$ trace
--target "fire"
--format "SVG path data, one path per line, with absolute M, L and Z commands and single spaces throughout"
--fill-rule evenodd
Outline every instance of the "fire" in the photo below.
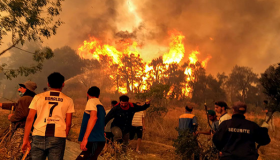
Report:
M 78 53 L 80 57 L 89 59 L 91 58 L 100 61 L 104 56 L 109 58 L 109 67 L 117 65 L 116 71 L 113 71 L 109 78 L 113 79 L 116 77 L 123 78 L 127 78 L 125 83 L 121 83 L 117 80 L 116 85 L 114 90 L 124 94 L 128 92 L 133 92 L 137 89 L 137 92 L 143 92 L 146 90 L 148 90 L 151 85 L 151 81 L 155 81 L 161 83 L 161 79 L 170 76 L 165 73 L 172 64 L 179 64 L 183 63 L 182 60 L 185 54 L 185 48 L 183 43 L 184 37 L 181 32 L 175 31 L 169 32 L 170 36 L 169 51 L 163 55 L 162 60 L 156 63 L 161 65 L 154 66 L 149 62 L 143 62 L 140 56 L 138 49 L 138 43 L 130 39 L 126 39 L 115 43 L 110 45 L 108 44 L 104 44 L 100 41 L 93 37 L 88 41 L 84 41 L 83 45 L 78 49 Z M 195 80 L 194 72 L 194 68 L 195 64 L 199 61 L 197 55 L 200 55 L 199 51 L 192 51 L 188 57 L 188 64 L 185 69 L 184 72 L 186 78 L 185 81 L 187 82 L 181 85 L 186 86 L 182 89 L 182 93 L 188 97 L 192 90 L 188 83 Z M 208 61 L 212 58 L 209 55 L 206 59 L 201 62 L 201 66 L 205 68 Z M 169 89 L 168 95 L 172 95 L 175 86 L 170 86 L 170 91 Z M 119 75 L 121 69 L 126 71 L 126 75 Z M 137 66 L 138 60 L 144 65 L 142 66 Z M 132 65 L 129 67 L 125 66 L 128 62 Z M 125 65 L 122 60 L 126 57 Z

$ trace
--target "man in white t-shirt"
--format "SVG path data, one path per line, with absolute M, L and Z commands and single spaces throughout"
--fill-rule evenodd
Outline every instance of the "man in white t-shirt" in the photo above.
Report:
M 215 109 L 216 113 L 220 115 L 219 122 L 219 126 L 223 121 L 231 119 L 231 116 L 227 113 L 227 109 L 230 109 L 227 104 L 223 101 L 219 101 L 215 102 Z
M 26 122 L 25 128 L 25 132 L 23 141 L 22 150 L 25 151 L 29 148 L 31 148 L 30 152 L 32 160 L 42 160 L 47 158 L 51 160 L 63 160 L 64 152 L 65 148 L 66 138 L 69 132 L 71 127 L 72 115 L 75 111 L 74 110 L 74 105 L 73 100 L 61 92 L 61 91 L 64 86 L 64 77 L 60 73 L 54 72 L 48 76 L 48 85 L 50 88 L 50 90 L 37 95 L 33 99 L 29 107 L 30 109 Z M 33 129 L 32 138 L 32 148 L 30 145 L 29 137 L 31 130 L 34 121 Z M 34 120 L 36 113 L 37 117 L 35 121 Z
M 139 151 L 139 147 L 140 147 L 143 134 L 143 130 L 145 129 L 144 122 L 144 111 L 140 111 L 135 113 L 132 121 L 132 125 L 130 133 L 130 140 L 134 139 L 135 134 L 137 134 L 137 143 L 136 152 L 140 154 L 141 152 Z M 137 105 L 141 105 L 140 103 L 136 103 Z

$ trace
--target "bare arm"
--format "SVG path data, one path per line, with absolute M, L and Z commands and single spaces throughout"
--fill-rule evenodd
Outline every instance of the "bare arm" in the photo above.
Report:
M 66 116 L 66 137 L 67 137 L 71 128 L 72 120 L 72 113 L 67 113 Z
M 35 114 L 36 116 L 37 111 L 33 109 L 30 109 L 28 116 L 26 120 L 25 129 L 23 141 L 22 149 L 24 152 L 27 148 L 31 148 L 29 140 L 29 137 L 31 130 L 34 120 Z

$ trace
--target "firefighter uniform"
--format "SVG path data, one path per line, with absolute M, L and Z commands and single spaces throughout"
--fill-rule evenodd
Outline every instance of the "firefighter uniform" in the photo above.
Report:
M 227 120 L 221 123 L 217 131 L 213 137 L 213 142 L 218 150 L 222 152 L 221 160 L 258 160 L 258 155 L 257 148 L 255 143 L 258 143 L 260 145 L 265 145 L 271 142 L 270 140 L 267 129 L 259 127 L 256 123 L 245 119 L 245 116 L 242 114 L 234 114 L 231 120 Z

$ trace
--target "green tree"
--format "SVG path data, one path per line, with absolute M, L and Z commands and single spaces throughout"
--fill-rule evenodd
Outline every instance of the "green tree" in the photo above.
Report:
M 265 72 L 261 74 L 261 78 L 260 79 L 262 87 L 263 85 L 264 91 L 264 92 L 268 97 L 270 101 L 270 102 L 269 106 L 278 111 L 280 111 L 280 63 L 276 64 L 278 65 L 271 65 Z
M 0 9 L 1 13 L 0 18 L 0 46 L 3 46 L 5 44 L 10 46 L 0 51 L 0 56 L 6 53 L 13 48 L 18 48 L 16 49 L 22 50 L 19 45 L 23 45 L 27 41 L 38 41 L 42 42 L 44 38 L 50 38 L 51 36 L 56 34 L 57 29 L 62 23 L 59 19 L 55 19 L 60 13 L 62 9 L 61 4 L 62 0 L 2 0 L 0 3 Z M 37 64 L 30 66 L 22 66 L 17 69 L 7 69 L 7 64 L 0 64 L 0 71 L 4 72 L 6 78 L 10 79 L 18 75 L 22 75 L 26 76 L 30 74 L 33 74 L 42 69 L 42 63 L 45 59 L 49 59 L 54 55 L 50 48 L 46 47 L 45 49 L 41 50 L 37 50 L 33 52 L 27 51 L 33 54 L 33 59 Z M 6 42 L 10 37 L 11 41 Z
M 256 85 L 258 81 L 258 76 L 257 74 L 253 72 L 251 68 L 247 67 L 237 66 L 236 64 L 233 69 L 229 76 L 228 80 L 227 80 L 226 84 L 230 91 L 230 98 L 231 102 L 233 102 L 239 100 L 246 102 L 246 99 L 248 95 L 249 89 Z

